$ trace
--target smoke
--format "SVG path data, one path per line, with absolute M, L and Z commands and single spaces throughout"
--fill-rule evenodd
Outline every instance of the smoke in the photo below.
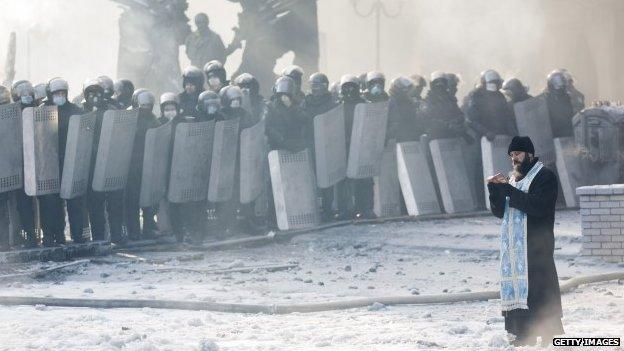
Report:
M 556 68 L 568 68 L 575 76 L 578 86 L 589 98 L 620 99 L 624 94 L 618 79 L 624 74 L 618 61 L 624 28 L 618 21 L 620 14 L 618 2 L 538 0 L 382 0 L 393 18 L 381 17 L 381 68 L 389 80 L 400 75 L 421 74 L 426 77 L 435 70 L 455 72 L 463 78 L 459 93 L 461 97 L 471 89 L 480 72 L 489 68 L 498 69 L 504 78 L 517 77 L 530 86 L 533 94 L 539 93 L 544 86 L 546 74 Z M 29 78 L 36 84 L 60 75 L 69 80 L 73 95 L 77 93 L 85 78 L 105 74 L 114 78 L 117 71 L 118 22 L 122 9 L 111 0 L 32 0 L 26 1 L 0 0 L 0 64 L 3 64 L 10 32 L 17 31 L 17 79 Z M 361 18 L 355 13 L 351 1 L 318 0 L 320 39 L 320 67 L 334 82 L 344 73 L 360 74 L 375 68 L 375 16 Z M 190 0 L 187 14 L 191 21 L 197 12 L 205 12 L 210 16 L 212 28 L 221 35 L 226 45 L 232 40 L 240 6 L 225 0 Z M 226 63 L 227 70 L 232 72 L 240 65 L 241 53 L 240 49 Z M 360 0 L 358 9 L 362 12 L 368 11 L 375 0 Z M 290 53 L 279 61 L 280 68 L 293 60 Z M 181 47 L 180 63 L 184 67 L 188 62 Z

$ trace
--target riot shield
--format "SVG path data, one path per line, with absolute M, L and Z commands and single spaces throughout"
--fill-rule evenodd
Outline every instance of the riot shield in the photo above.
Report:
M 40 106 L 42 107 L 28 108 L 23 110 L 22 130 L 23 136 L 24 178 L 24 186 L 26 194 L 30 196 L 35 196 L 58 193 L 60 188 L 59 156 L 58 151 L 58 111 L 56 106 Z
M 434 165 L 439 183 L 440 189 L 445 210 L 448 214 L 463 212 L 467 212 L 475 210 L 476 204 L 473 192 L 470 187 L 470 181 L 463 155 L 463 145 L 465 145 L 461 139 L 438 139 L 430 142 L 430 147 Z
M 484 179 L 498 173 L 505 175 L 511 170 L 511 161 L 507 153 L 508 147 L 511 142 L 512 137 L 504 135 L 497 135 L 493 141 L 489 141 L 486 137 L 482 137 L 481 142 L 482 162 Z M 487 187 L 487 182 L 483 179 L 486 206 L 488 210 L 490 209 L 489 194 Z
M 369 178 L 379 175 L 381 167 L 381 160 L 384 148 L 388 114 L 388 102 L 381 102 L 377 103 L 364 103 L 356 105 L 354 115 L 353 127 L 351 137 L 347 167 L 347 177 L 354 179 Z
M 242 130 L 240 144 L 240 203 L 247 204 L 252 202 L 257 199 L 262 192 L 265 181 L 265 170 L 267 166 L 267 148 L 265 140 L 265 121 L 262 120 L 255 125 L 249 128 Z
M 10 104 L 0 105 L 0 133 L 3 133 L 0 137 L 0 193 L 6 192 L 19 189 L 23 186 L 23 170 L 22 131 L 21 133 L 22 126 L 20 102 Z
M 536 154 L 545 165 L 550 166 L 554 165 L 555 161 L 555 156 L 553 138 L 553 134 L 551 128 L 547 103 L 544 96 L 540 95 L 521 102 L 515 103 L 514 108 L 516 118 L 516 122 L 519 135 L 529 135 L 535 147 Z
M 434 182 L 427 158 L 427 148 L 426 144 L 420 141 L 401 143 L 397 144 L 397 149 L 398 177 L 401 189 L 408 213 L 411 216 L 430 214 L 437 214 L 441 213 L 440 205 L 438 201 Z
M 401 215 L 401 206 L 400 187 L 397 168 L 396 143 L 392 143 L 385 147 L 382 157 L 380 174 L 374 178 L 374 201 L 373 212 L 379 217 L 395 217 Z
M 212 159 L 210 171 L 210 177 L 208 193 L 208 200 L 211 202 L 221 202 L 228 201 L 232 196 L 234 183 L 236 162 L 237 160 L 238 144 L 239 118 L 230 120 L 216 122 L 213 145 Z
M 146 134 L 142 173 L 140 196 L 140 207 L 152 207 L 158 205 L 160 201 L 167 193 L 167 185 L 169 174 L 169 165 L 172 127 L 171 122 L 165 124 L 155 128 L 149 129 Z
M 168 194 L 169 201 L 175 203 L 181 203 L 205 200 L 207 195 L 215 122 L 213 121 L 205 121 L 207 122 L 187 123 L 181 123 L 176 126 L 174 134 L 174 143 L 172 157 Z
M 314 176 L 311 165 L 309 151 L 306 149 L 298 153 L 294 153 L 284 150 L 274 150 L 270 152 L 268 157 L 269 161 L 271 181 L 278 228 L 282 230 L 286 230 L 313 227 L 319 223 L 319 218 L 316 199 L 316 188 Z
M 92 188 L 96 191 L 103 192 L 107 192 L 124 189 L 126 185 L 130 164 L 137 124 L 138 111 L 134 110 L 109 110 L 104 113 L 94 171 Z
M 72 115 L 69 122 L 63 170 L 61 182 L 60 195 L 62 199 L 70 199 L 87 194 L 89 180 L 96 119 L 96 112 L 92 112 L 84 115 Z
M 329 188 L 345 178 L 346 174 L 347 163 L 345 133 L 344 110 L 343 105 L 339 105 L 333 109 L 323 114 L 314 117 L 315 158 L 317 184 L 319 188 Z
M 573 208 L 578 206 L 578 199 L 576 193 L 576 188 L 583 186 L 588 185 L 590 180 L 582 166 L 581 152 L 572 137 L 555 138 L 554 142 L 556 153 L 556 168 L 559 180 L 565 201 L 567 207 Z M 593 171 L 592 176 L 593 179 Z

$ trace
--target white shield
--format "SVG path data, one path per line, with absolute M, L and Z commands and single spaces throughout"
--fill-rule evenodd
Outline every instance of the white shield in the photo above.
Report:
M 236 162 L 238 147 L 239 118 L 230 120 L 216 122 L 215 128 L 210 176 L 208 195 L 208 200 L 212 202 L 221 202 L 228 201 L 232 196 L 234 183 Z
M 207 122 L 187 123 L 181 123 L 176 126 L 175 133 L 168 193 L 168 198 L 170 202 L 177 203 L 181 203 L 205 200 L 207 195 L 215 122 L 213 121 L 205 121 Z
M 397 144 L 397 152 L 398 174 L 401 189 L 409 216 L 432 214 L 437 214 L 441 213 L 440 205 L 437 196 L 432 174 L 427 158 L 427 144 L 420 141 L 401 143 Z
M 348 158 L 347 171 L 347 177 L 354 179 L 369 178 L 380 174 L 381 160 L 384 148 L 388 114 L 388 102 L 380 102 L 378 103 L 364 103 L 356 105 L 354 115 L 353 127 L 352 131 Z
M 96 119 L 96 113 L 92 112 L 84 115 L 74 115 L 70 117 L 67 138 L 60 193 L 61 198 L 66 199 L 71 199 L 86 194 L 88 190 L 95 127 Z
M 497 135 L 494 140 L 490 142 L 487 138 L 482 137 L 481 142 L 481 146 L 483 170 L 484 179 L 482 181 L 484 186 L 486 208 L 490 210 L 489 193 L 485 179 L 498 173 L 505 175 L 511 170 L 511 161 L 507 153 L 510 142 L 511 144 L 512 137 L 504 135 Z
M 13 103 L 11 104 L 0 105 L 0 193 L 20 189 L 23 185 L 23 169 L 22 130 L 22 124 L 20 103 Z
M 555 155 L 553 139 L 553 134 L 551 128 L 547 103 L 544 96 L 542 95 L 520 102 L 514 104 L 514 108 L 517 126 L 519 135 L 530 136 L 535 148 L 536 154 L 545 165 L 553 165 L 555 162 Z
M 319 223 L 319 218 L 316 199 L 316 188 L 314 176 L 311 165 L 309 151 L 306 149 L 298 153 L 294 153 L 284 150 L 274 150 L 270 152 L 268 157 L 277 223 L 279 230 L 286 230 L 313 227 Z
M 42 107 L 28 108 L 23 110 L 23 144 L 24 170 L 25 177 L 24 182 L 25 193 L 30 196 L 34 196 L 58 193 L 60 189 L 60 180 L 58 146 L 58 111 L 56 106 L 40 106 Z
M 444 206 L 445 211 L 450 214 L 454 213 L 474 211 L 476 206 L 475 203 L 474 194 L 471 188 L 470 178 L 468 174 L 466 165 L 464 161 L 463 148 L 464 144 L 462 140 L 457 138 L 453 139 L 438 139 L 430 142 L 430 148 Z
M 265 121 L 263 120 L 254 125 L 241 131 L 240 149 L 240 202 L 245 205 L 252 202 L 258 198 L 262 192 L 265 184 L 265 178 L 267 163 L 267 148 L 265 140 Z
M 104 113 L 95 164 L 92 187 L 94 191 L 107 192 L 124 189 L 126 185 L 130 164 L 137 124 L 138 110 L 109 110 Z
M 156 128 L 149 129 L 146 134 L 145 143 L 145 149 L 144 153 L 140 197 L 140 207 L 152 207 L 158 205 L 167 193 L 167 185 L 169 173 L 169 165 L 172 128 L 171 123 L 169 122 Z
M 578 199 L 576 193 L 576 188 L 590 184 L 590 180 L 583 168 L 579 149 L 575 142 L 574 138 L 569 137 L 563 138 L 555 138 L 554 142 L 556 153 L 556 167 L 559 180 L 565 201 L 567 207 L 578 207 Z
M 393 217 L 400 216 L 401 212 L 400 186 L 398 176 L 396 150 L 396 144 L 394 143 L 385 148 L 382 158 L 380 174 L 374 178 L 374 205 L 373 209 L 375 214 L 379 217 Z
M 345 129 L 344 112 L 343 105 L 339 105 L 333 109 L 314 118 L 315 158 L 317 184 L 319 188 L 327 188 L 334 185 L 346 177 L 347 159 L 346 152 Z

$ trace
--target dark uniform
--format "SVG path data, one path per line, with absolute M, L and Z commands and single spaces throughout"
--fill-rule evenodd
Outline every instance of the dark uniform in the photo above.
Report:
M 129 238 L 135 240 L 146 238 L 153 236 L 157 228 L 154 218 L 157 209 L 151 208 L 140 208 L 140 196 L 146 135 L 147 131 L 158 126 L 157 118 L 152 112 L 155 100 L 153 93 L 145 91 L 137 96 L 138 106 L 138 115 L 137 128 L 134 140 L 127 183 L 124 195 L 124 203 L 125 221 Z M 140 220 L 140 211 L 142 213 L 143 225 L 141 229 Z
M 184 91 L 178 94 L 178 99 L 179 109 L 181 116 L 197 116 L 198 114 L 197 105 L 199 96 L 203 90 L 204 80 L 204 74 L 199 68 L 192 66 L 185 69 L 183 73 L 183 87 Z M 188 88 L 187 85 L 193 85 L 195 90 L 191 92 L 192 88 Z
M 25 191 L 23 188 L 15 192 L 17 205 L 17 209 L 21 226 L 24 233 L 24 245 L 27 247 L 33 247 L 37 246 L 37 240 L 35 228 L 35 198 L 26 195 Z M 35 107 L 34 102 L 34 89 L 31 83 L 27 81 L 18 81 L 13 84 L 11 93 L 14 101 L 20 102 L 22 111 L 28 107 Z
M 79 243 L 84 242 L 84 229 L 88 227 L 88 214 L 86 208 L 86 196 L 79 196 L 65 201 L 67 209 L 70 229 L 70 233 L 73 243 Z M 62 179 L 63 166 L 65 157 L 69 123 L 71 115 L 80 115 L 85 112 L 74 104 L 68 101 L 65 94 L 65 103 L 58 106 L 59 165 L 60 173 Z M 49 89 L 48 99 L 45 105 L 55 105 L 58 101 L 58 97 L 54 96 L 56 92 L 64 91 L 67 94 L 67 83 L 61 79 L 55 78 L 48 83 Z M 49 219 L 56 222 L 55 227 L 61 228 L 60 233 L 64 230 L 65 224 L 63 212 L 63 218 Z M 56 208 L 50 216 L 57 216 L 62 213 Z M 57 199 L 51 199 L 43 202 L 57 202 Z M 46 217 L 49 215 L 42 213 L 42 217 Z M 63 243 L 64 237 L 58 239 Z
M 427 134 L 430 140 L 462 137 L 466 135 L 465 122 L 463 113 L 459 107 L 456 98 L 449 93 L 446 80 L 442 77 L 436 79 L 431 82 L 431 87 L 426 96 L 422 113 Z
M 570 96 L 568 92 L 565 78 L 563 74 L 558 72 L 554 72 L 549 75 L 547 89 L 543 92 L 547 102 L 551 127 L 553 134 L 553 138 L 568 137 L 574 136 L 572 121 L 574 114 L 574 108 L 572 104 Z
M 106 239 L 106 222 L 107 216 L 110 233 L 110 239 L 114 242 L 120 242 L 124 240 L 123 205 L 123 190 L 108 192 L 102 192 L 94 191 L 90 185 L 87 197 L 87 205 L 91 227 L 92 237 L 94 241 L 101 241 Z M 85 112 L 96 111 L 96 122 L 94 134 L 94 143 L 92 151 L 92 159 L 89 184 L 92 184 L 95 167 L 95 162 L 99 145 L 99 140 L 105 111 L 111 109 L 115 109 L 115 107 L 106 103 L 103 97 L 103 90 L 97 81 L 87 81 L 84 86 L 84 93 L 85 99 L 84 108 Z
M 309 83 L 311 87 L 311 93 L 305 96 L 304 104 L 304 110 L 307 116 L 307 119 L 304 131 L 304 136 L 307 148 L 309 149 L 315 161 L 314 117 L 327 112 L 338 106 L 338 103 L 329 91 L 329 82 L 326 76 L 321 73 L 316 73 L 310 76 Z M 334 187 L 325 188 L 319 189 L 322 201 L 322 216 L 324 221 L 329 221 L 332 217 L 332 209 L 334 198 Z

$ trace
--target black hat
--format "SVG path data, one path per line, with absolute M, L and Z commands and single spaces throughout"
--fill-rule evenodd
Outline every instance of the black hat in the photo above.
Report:
M 534 146 L 531 140 L 528 136 L 514 136 L 509 146 L 508 151 L 508 155 L 513 151 L 520 151 L 532 154 L 535 154 Z

